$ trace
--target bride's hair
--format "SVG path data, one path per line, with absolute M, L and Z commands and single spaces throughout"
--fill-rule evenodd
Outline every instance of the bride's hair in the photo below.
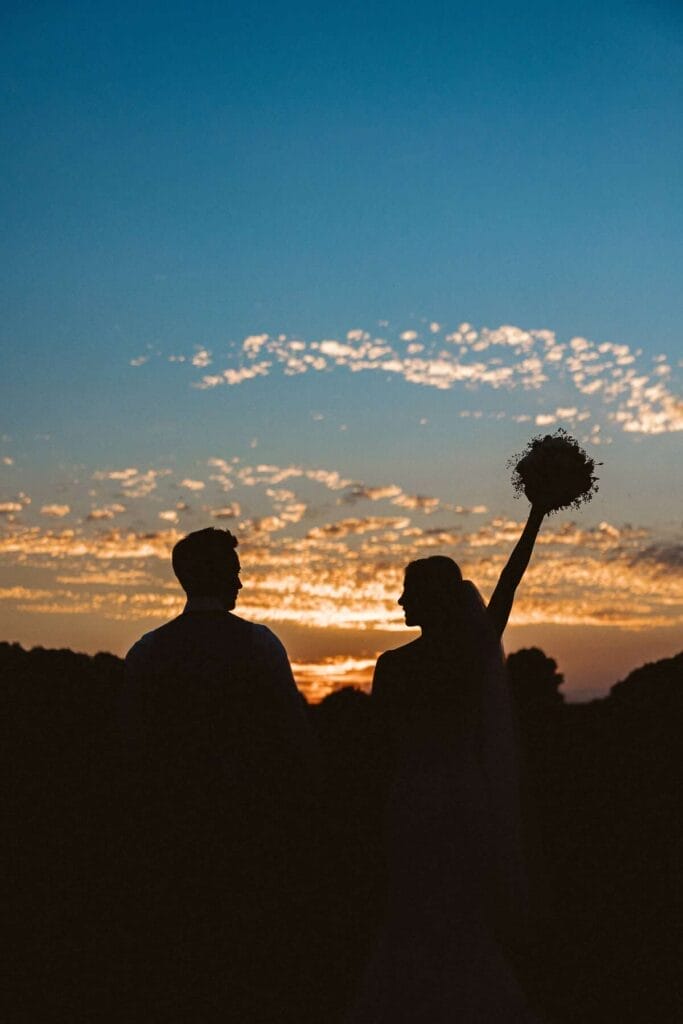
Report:
M 407 566 L 405 572 L 407 578 L 423 593 L 434 601 L 442 602 L 445 607 L 453 606 L 458 602 L 459 593 L 463 580 L 460 568 L 452 558 L 445 556 L 435 555 L 411 561 Z
M 471 651 L 478 659 L 486 657 L 500 647 L 480 593 L 472 581 L 463 579 L 461 570 L 455 561 L 447 556 L 435 555 L 409 562 L 405 570 L 406 584 L 419 593 L 425 606 L 431 609 L 432 615 L 447 622 L 459 632 L 464 651 Z

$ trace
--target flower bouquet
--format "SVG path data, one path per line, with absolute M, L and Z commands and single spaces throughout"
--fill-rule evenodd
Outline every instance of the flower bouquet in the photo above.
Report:
M 578 508 L 584 503 L 591 500 L 598 489 L 595 471 L 596 464 L 567 432 L 560 428 L 552 435 L 538 436 L 531 439 L 523 452 L 514 456 L 507 463 L 513 469 L 512 482 L 517 495 L 524 493 L 530 502 L 543 508 L 549 513 L 568 507 Z

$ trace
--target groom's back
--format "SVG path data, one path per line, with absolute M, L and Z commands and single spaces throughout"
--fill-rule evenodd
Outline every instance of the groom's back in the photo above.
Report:
M 128 753 L 132 865 L 132 922 L 140 939 L 146 988 L 153 999 L 167 998 L 178 1007 L 178 1020 L 197 1012 L 197 991 L 206 991 L 224 1019 L 248 1018 L 262 980 L 274 996 L 285 983 L 285 955 L 293 916 L 288 902 L 299 886 L 302 840 L 309 808 L 310 745 L 305 708 L 294 684 L 284 648 L 270 630 L 221 610 L 186 613 L 142 638 L 127 655 L 123 727 Z M 158 1019 L 176 1020 L 171 1010 Z M 172 936 L 184 935 L 180 947 Z
M 198 727 L 206 728 L 205 740 L 212 753 L 225 752 L 215 717 L 226 718 L 226 710 L 241 715 L 245 701 L 252 706 L 267 695 L 260 692 L 266 683 L 262 652 L 259 648 L 256 626 L 226 611 L 208 611 L 203 613 L 183 614 L 158 629 L 146 634 L 135 644 L 126 657 L 126 684 L 122 707 L 124 732 L 132 746 L 150 742 L 165 744 L 170 753 L 170 743 L 179 741 Z
M 183 813 L 196 817 L 202 811 L 214 817 L 225 812 L 255 813 L 263 799 L 270 799 L 273 784 L 280 790 L 298 786 L 298 776 L 311 752 L 304 705 L 295 687 L 285 650 L 271 631 L 225 611 L 209 610 L 184 614 L 140 639 L 128 653 L 122 715 L 124 738 L 140 781 L 149 788 L 148 799 L 169 799 L 176 815 Z

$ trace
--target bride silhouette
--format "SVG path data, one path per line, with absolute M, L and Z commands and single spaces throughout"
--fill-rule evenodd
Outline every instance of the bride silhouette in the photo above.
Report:
M 389 753 L 389 782 L 386 813 L 388 891 L 386 917 L 350 1020 L 354 1024 L 519 1024 L 533 1021 L 506 955 L 524 932 L 525 876 L 522 857 L 513 728 L 500 639 L 508 620 L 515 592 L 526 568 L 546 510 L 533 505 L 526 526 L 500 577 L 488 606 L 451 558 L 434 556 L 409 563 L 399 603 L 404 610 L 406 625 L 422 627 L 419 639 L 380 656 L 375 669 L 372 698 Z

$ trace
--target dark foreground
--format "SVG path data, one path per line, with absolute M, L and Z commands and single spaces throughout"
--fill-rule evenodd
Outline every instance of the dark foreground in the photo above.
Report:
M 683 654 L 641 668 L 613 687 L 608 698 L 583 705 L 566 705 L 556 690 L 561 680 L 551 660 L 528 650 L 509 657 L 523 757 L 524 806 L 534 899 L 532 938 L 518 954 L 518 967 L 533 1005 L 545 1021 L 569 1024 L 616 1021 L 667 1024 L 683 1019 L 680 963 L 682 892 L 679 878 L 683 841 L 680 816 L 683 767 Z M 120 953 L 126 926 L 124 877 L 118 840 L 131 794 L 122 791 L 115 723 L 123 663 L 112 655 L 87 656 L 0 644 L 1 715 L 7 731 L 3 750 L 6 865 L 3 869 L 11 927 L 0 1018 L 10 1024 L 58 1021 L 133 1020 L 135 978 Z M 263 1000 L 260 1021 L 341 1022 L 382 912 L 382 847 L 376 746 L 370 701 L 357 691 L 344 690 L 309 709 L 321 751 L 320 779 L 310 781 L 319 811 L 311 829 L 307 897 L 279 919 L 298 922 L 288 941 L 273 941 L 284 973 L 268 967 L 268 943 L 262 945 L 263 966 L 280 1009 Z M 201 1024 L 209 1015 L 186 1006 L 178 1020 Z M 252 957 L 242 970 L 259 972 Z M 238 963 L 239 935 L 234 944 Z

